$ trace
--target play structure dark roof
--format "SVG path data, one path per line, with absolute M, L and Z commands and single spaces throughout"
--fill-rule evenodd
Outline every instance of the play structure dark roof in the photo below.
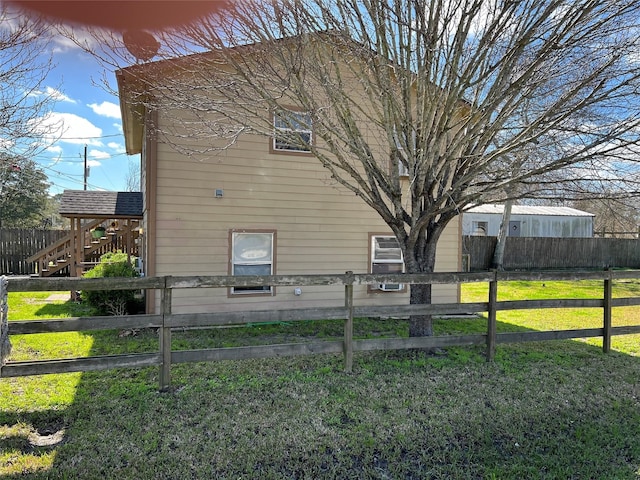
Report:
M 137 217 L 142 218 L 143 207 L 142 192 L 136 192 L 92 191 L 80 190 L 65 190 L 61 197 L 59 212 L 61 216 L 68 217 L 99 218 L 133 218 Z

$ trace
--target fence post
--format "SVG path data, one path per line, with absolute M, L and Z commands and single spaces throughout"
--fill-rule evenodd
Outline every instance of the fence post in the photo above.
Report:
M 165 276 L 165 285 L 162 291 L 161 307 L 162 315 L 162 326 L 159 339 L 162 362 L 160 368 L 159 382 L 160 391 L 166 391 L 170 388 L 171 350 L 171 329 L 167 324 L 167 318 L 171 313 L 171 308 L 172 292 L 171 288 L 167 288 Z
M 343 346 L 345 370 L 347 372 L 351 372 L 353 365 L 353 289 L 354 275 L 352 271 L 347 271 L 345 274 L 345 306 L 347 310 L 347 314 L 344 327 L 344 344 Z
M 611 270 L 607 268 L 604 282 L 603 315 L 603 353 L 609 353 L 611 348 L 612 322 L 612 285 Z
M 497 337 L 496 310 L 498 285 L 497 270 L 492 270 L 493 275 L 493 279 L 489 284 L 488 311 L 487 338 L 487 347 L 486 358 L 488 362 L 494 361 Z
M 0 276 L 0 378 L 2 375 L 2 368 L 11 351 L 11 344 L 9 339 L 8 310 L 8 279 L 4 276 Z

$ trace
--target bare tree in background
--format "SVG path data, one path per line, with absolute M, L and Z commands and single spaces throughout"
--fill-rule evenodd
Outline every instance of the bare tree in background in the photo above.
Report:
M 637 238 L 640 234 L 640 203 L 638 197 L 630 197 L 625 199 L 598 199 L 588 198 L 571 202 L 571 206 L 588 212 L 595 215 L 594 222 L 594 235 L 604 237 L 627 238 Z
M 300 134 L 292 139 L 312 152 L 327 170 L 329 179 L 354 193 L 381 216 L 398 238 L 409 274 L 434 271 L 436 246 L 446 225 L 472 204 L 526 197 L 567 199 L 587 191 L 599 195 L 599 185 L 624 180 L 625 195 L 638 194 L 638 157 L 634 149 L 639 139 L 639 3 L 635 0 L 394 0 L 302 0 L 233 2 L 226 11 L 191 26 L 155 34 L 161 46 L 156 58 L 164 61 L 134 66 L 123 71 L 142 108 L 190 111 L 183 124 L 157 131 L 158 137 L 185 153 L 202 159 L 230 145 L 242 134 L 274 135 L 270 111 L 285 116 L 284 107 L 294 106 L 308 113 L 315 142 Z M 99 54 L 110 66 L 121 67 L 136 60 L 128 57 L 118 36 L 94 32 L 105 47 Z M 410 335 L 432 334 L 430 317 L 411 317 Z M 414 285 L 411 289 L 411 303 L 431 303 L 431 285 Z M 406 182 L 400 174 L 401 169 L 409 174 Z
M 140 165 L 139 161 L 133 162 L 132 163 L 131 158 L 128 163 L 128 170 L 125 179 L 126 191 L 131 192 L 137 192 L 141 191 L 141 174 Z
M 39 121 L 49 112 L 55 100 L 55 92 L 43 88 L 45 79 L 52 67 L 51 53 L 47 53 L 50 26 L 36 19 L 30 19 L 0 3 L 0 151 L 9 156 L 21 156 L 27 159 L 31 158 L 45 146 L 41 139 L 53 132 L 55 126 L 50 127 L 50 131 Z

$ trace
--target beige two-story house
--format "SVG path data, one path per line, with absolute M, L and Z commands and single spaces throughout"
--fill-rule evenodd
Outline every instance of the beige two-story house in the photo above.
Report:
M 191 139 L 183 121 L 176 128 L 177 118 L 190 113 L 140 100 L 153 95 L 151 82 L 139 81 L 146 75 L 172 75 L 171 66 L 156 62 L 122 69 L 117 76 L 127 154 L 141 154 L 142 190 L 144 202 L 141 242 L 143 273 L 148 276 L 179 275 L 308 274 L 403 272 L 402 254 L 390 229 L 376 212 L 350 191 L 331 180 L 330 174 L 309 150 L 287 141 L 282 132 L 301 124 L 298 134 L 315 142 L 312 121 L 290 100 L 285 102 L 292 118 L 284 119 L 265 111 L 272 128 L 272 135 L 244 132 L 228 146 L 210 154 L 188 155 L 179 143 L 218 141 L 215 137 Z M 223 311 L 343 305 L 345 288 L 338 286 L 300 287 L 251 287 L 220 289 L 175 290 L 172 301 L 174 312 Z M 355 286 L 355 305 L 409 303 L 406 285 Z M 458 271 L 460 262 L 460 223 L 454 220 L 447 228 L 438 245 L 436 271 Z M 435 285 L 433 292 L 434 303 L 459 301 L 459 289 L 455 286 Z M 151 314 L 159 308 L 159 298 L 149 298 L 147 309 Z M 173 131 L 180 128 L 182 133 L 168 141 L 158 131 Z M 203 68 L 220 68 L 203 62 Z

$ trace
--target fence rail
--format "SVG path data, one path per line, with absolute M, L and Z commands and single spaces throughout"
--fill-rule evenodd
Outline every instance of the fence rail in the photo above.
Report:
M 617 327 L 611 325 L 611 308 L 640 305 L 640 297 L 612 298 L 613 280 L 640 279 L 640 271 L 608 271 L 496 272 L 373 275 L 351 273 L 330 275 L 220 276 L 192 277 L 105 278 L 87 279 L 82 278 L 12 279 L 4 283 L 8 292 L 30 291 L 156 289 L 161 291 L 161 312 L 157 314 L 18 321 L 9 322 L 9 335 L 129 328 L 157 328 L 159 332 L 159 352 L 22 362 L 8 362 L 0 367 L 0 378 L 56 373 L 156 366 L 160 368 L 159 382 L 161 391 L 170 387 L 170 365 L 180 363 L 333 353 L 343 353 L 345 370 L 352 370 L 354 352 L 395 349 L 430 348 L 470 345 L 486 345 L 487 361 L 493 360 L 497 343 L 508 343 L 594 337 L 603 337 L 603 351 L 610 351 L 612 336 L 640 333 L 640 325 Z M 193 313 L 172 313 L 171 297 L 174 289 L 197 288 L 221 288 L 257 285 L 286 286 L 345 285 L 344 306 L 277 310 L 256 310 L 236 312 Z M 181 329 L 262 323 L 278 321 L 325 320 L 344 319 L 344 338 L 340 341 L 330 341 L 175 351 L 171 347 L 171 333 L 173 329 Z M 472 312 L 487 312 L 487 333 L 478 334 L 401 338 L 353 339 L 353 319 L 359 317 L 381 317 L 423 315 L 446 315 L 467 314 Z M 386 283 L 423 284 L 456 284 L 488 281 L 489 291 L 487 302 L 450 304 L 362 306 L 354 305 L 353 286 Z M 578 307 L 598 308 L 603 310 L 602 328 L 506 333 L 497 333 L 496 318 L 497 311 Z M 552 280 L 571 281 L 589 279 L 603 281 L 602 299 L 572 299 L 497 301 L 498 282 L 518 280 Z

